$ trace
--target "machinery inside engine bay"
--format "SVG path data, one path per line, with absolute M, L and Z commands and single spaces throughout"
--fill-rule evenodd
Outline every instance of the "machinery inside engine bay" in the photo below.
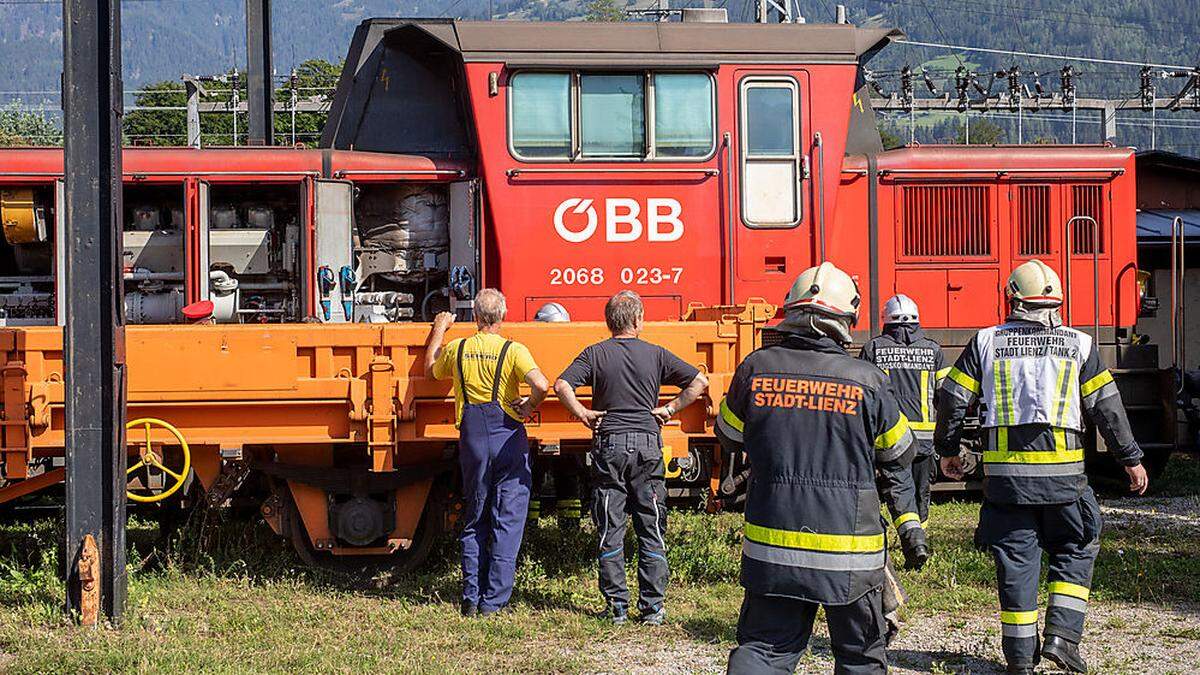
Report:
M 191 300 L 210 300 L 213 304 L 212 320 L 217 323 L 326 322 L 398 322 L 431 319 L 439 311 L 470 306 L 479 251 L 474 250 L 473 188 L 468 184 L 422 183 L 390 181 L 238 182 L 196 182 L 195 197 L 189 200 L 187 185 L 181 182 L 127 182 L 123 197 L 122 272 L 127 325 L 184 323 L 183 308 Z M 0 245 L 0 325 L 51 325 L 61 320 L 56 307 L 56 280 L 66 252 L 56 235 L 61 221 L 61 183 L 0 188 L 0 219 L 4 222 Z M 311 216 L 309 193 L 315 189 Z M 452 246 L 452 229 L 459 240 Z

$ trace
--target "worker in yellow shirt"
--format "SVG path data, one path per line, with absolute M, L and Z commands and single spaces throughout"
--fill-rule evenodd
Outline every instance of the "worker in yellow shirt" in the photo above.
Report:
M 498 334 L 507 310 L 504 296 L 495 289 L 482 289 L 474 300 L 474 313 L 478 330 L 472 337 L 456 339 L 443 346 L 444 335 L 456 318 L 446 311 L 436 317 L 427 345 L 425 360 L 426 377 L 454 380 L 454 387 L 464 505 L 461 537 L 463 582 L 462 613 L 466 616 L 493 614 L 503 608 L 511 597 L 517 556 L 522 540 L 532 481 L 527 433 L 522 422 L 542 403 L 550 386 L 526 347 Z M 519 387 L 522 380 L 530 386 L 530 396 L 521 396 Z

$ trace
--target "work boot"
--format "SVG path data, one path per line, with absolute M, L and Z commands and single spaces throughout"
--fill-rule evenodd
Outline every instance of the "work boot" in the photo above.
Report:
M 1060 636 L 1048 635 L 1045 639 L 1040 654 L 1064 671 L 1076 673 L 1086 673 L 1088 669 L 1086 662 L 1079 653 L 1078 645 Z
M 463 617 L 475 617 L 478 613 L 478 606 L 474 603 L 468 600 L 461 600 L 460 610 Z
M 613 625 L 621 625 L 626 623 L 628 619 L 627 609 L 623 606 L 609 605 L 605 613 L 605 615 Z
M 920 528 L 914 528 L 901 537 L 901 547 L 905 562 L 905 570 L 920 570 L 927 562 L 931 553 L 925 533 Z
M 1018 666 L 1008 665 L 1006 672 L 1010 675 L 1034 675 L 1035 671 L 1032 666 Z
M 661 607 L 653 612 L 645 613 L 640 617 L 643 624 L 659 626 L 663 624 L 666 618 L 666 612 L 665 607 Z

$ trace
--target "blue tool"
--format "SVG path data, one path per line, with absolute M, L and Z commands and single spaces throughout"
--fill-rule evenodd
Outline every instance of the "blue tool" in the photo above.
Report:
M 318 270 L 318 279 L 320 294 L 320 303 L 325 322 L 331 320 L 331 302 L 330 295 L 336 286 L 336 281 L 332 269 L 328 266 L 321 266 Z
M 353 316 L 355 275 L 353 270 L 349 265 L 341 267 L 339 275 L 343 308 L 346 321 L 349 322 L 353 321 Z

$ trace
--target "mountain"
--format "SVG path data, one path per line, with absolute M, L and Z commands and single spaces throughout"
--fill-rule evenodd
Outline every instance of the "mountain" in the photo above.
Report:
M 855 24 L 899 26 L 914 40 L 1063 55 L 1074 55 L 1188 66 L 1199 63 L 1200 16 L 1194 0 L 842 0 Z M 126 90 L 163 80 L 177 81 L 182 73 L 207 74 L 222 72 L 245 63 L 244 0 L 125 0 L 123 7 L 123 53 Z M 312 57 L 336 61 L 344 56 L 353 30 L 362 19 L 374 16 L 454 16 L 483 19 L 491 12 L 496 18 L 535 20 L 579 19 L 593 0 L 273 0 L 274 66 L 279 75 Z M 8 93 L 57 91 L 61 66 L 61 7 L 52 0 L 0 3 L 0 105 L 13 100 L 57 102 L 56 95 Z M 1020 66 L 1024 85 L 1034 86 L 1033 70 L 1044 74 L 1037 79 L 1048 91 L 1058 89 L 1058 72 L 1065 60 L 950 51 L 909 45 L 893 45 L 871 62 L 886 90 L 898 90 L 900 66 L 924 67 L 940 91 L 952 90 L 953 69 L 961 63 L 978 72 L 983 86 L 997 70 Z M 1113 64 L 1077 63 L 1079 95 L 1135 96 L 1138 91 L 1138 68 Z M 917 141 L 947 140 L 961 124 L 956 115 L 919 118 Z M 1070 139 L 1070 128 L 1062 121 L 1022 120 L 1025 139 Z M 1149 144 L 1148 117 L 1136 111 L 1121 112 L 1120 140 Z M 1199 133 L 1183 127 L 1200 126 L 1194 113 L 1160 113 L 1159 122 L 1172 121 L 1171 138 L 1179 143 Z M 831 22 L 837 0 L 799 0 L 799 9 L 811 22 Z M 729 7 L 731 20 L 751 20 L 752 0 L 707 0 L 711 4 Z M 1185 78 L 1155 79 L 1161 95 L 1174 95 Z M 992 119 L 1015 141 L 1015 121 L 998 115 Z M 906 140 L 910 134 L 906 119 L 888 123 Z M 647 7 L 655 0 L 614 0 L 618 6 Z M 670 0 L 673 7 L 702 5 L 705 0 Z M 1092 139 L 1093 120 L 1079 140 Z M 916 82 L 918 96 L 927 94 L 920 76 Z M 993 90 L 998 93 L 1006 84 L 997 78 Z M 1166 129 L 1157 129 L 1160 142 Z

